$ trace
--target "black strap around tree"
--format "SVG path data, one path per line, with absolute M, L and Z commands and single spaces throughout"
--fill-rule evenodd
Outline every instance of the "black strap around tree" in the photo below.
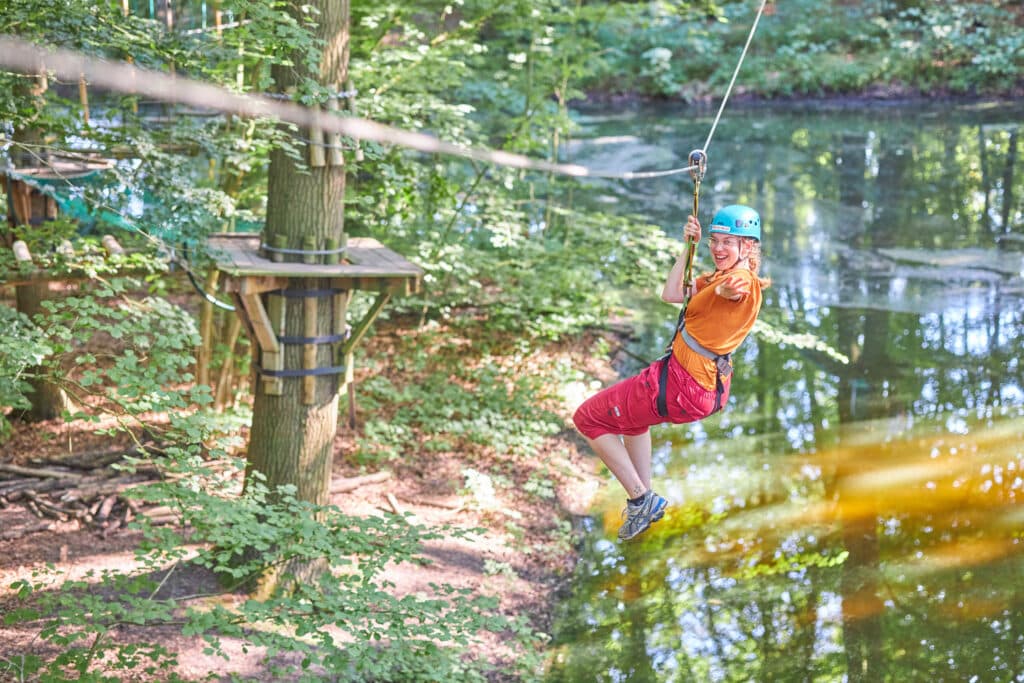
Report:
M 330 375 L 335 375 L 344 373 L 346 369 L 345 365 L 304 369 L 296 369 L 274 370 L 263 368 L 257 365 L 254 369 L 261 375 L 272 377 L 300 377 Z
M 349 336 L 348 330 L 344 333 L 310 337 L 298 336 L 282 336 L 277 339 L 281 344 L 293 344 L 297 345 L 314 344 L 329 344 L 347 340 Z

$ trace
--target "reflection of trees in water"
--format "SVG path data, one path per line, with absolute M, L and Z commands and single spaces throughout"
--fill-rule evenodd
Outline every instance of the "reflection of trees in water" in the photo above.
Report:
M 714 442 L 726 461 L 772 463 L 770 475 L 751 470 L 743 494 L 725 513 L 727 523 L 707 520 L 708 500 L 697 503 L 706 516 L 688 525 L 676 523 L 647 540 L 625 578 L 599 564 L 608 551 L 597 552 L 579 575 L 578 608 L 600 625 L 560 631 L 572 664 L 555 668 L 553 680 L 612 680 L 607 671 L 633 672 L 626 680 L 900 680 L 979 676 L 979 680 L 1010 680 L 1024 670 L 1024 589 L 1016 587 L 1024 569 L 1021 541 L 1013 542 L 1023 492 L 1014 488 L 1013 477 L 1024 476 L 1024 420 L 965 425 L 963 433 L 949 431 L 948 423 L 1022 402 L 1024 315 L 1019 284 L 1005 277 L 957 283 L 970 302 L 945 293 L 955 310 L 888 309 L 902 294 L 877 265 L 878 249 L 994 248 L 1024 189 L 1015 173 L 1016 127 L 982 128 L 979 123 L 927 123 L 837 116 L 833 133 L 817 121 L 794 135 L 794 118 L 764 119 L 762 127 L 720 132 L 712 152 L 713 176 L 702 207 L 743 200 L 759 206 L 765 218 L 767 263 L 799 264 L 793 271 L 816 273 L 816 279 L 778 279 L 766 295 L 768 313 L 800 330 L 809 330 L 852 359 L 845 367 L 810 352 L 749 340 L 739 355 L 734 395 L 721 421 L 704 426 L 713 440 L 727 433 L 741 440 Z M 806 555 L 843 550 L 850 552 L 841 567 L 804 565 Z M 772 521 L 793 495 L 803 498 L 807 516 Z M 803 479 L 787 461 L 795 458 L 822 471 L 819 479 Z M 794 561 L 794 570 L 744 574 L 747 569 L 765 570 L 777 556 Z M 723 539 L 731 550 L 704 551 L 708 539 Z M 843 244 L 841 251 L 814 242 L 823 234 Z M 732 496 L 723 480 L 707 498 Z M 822 306 L 822 287 L 836 301 L 853 305 Z M 617 629 L 624 639 L 610 648 L 606 636 Z M 725 468 L 710 455 L 697 466 Z M 980 168 L 973 164 L 983 147 L 987 156 Z M 786 456 L 785 445 L 806 455 Z M 807 218 L 823 206 L 830 214 Z M 1003 466 L 1001 484 L 991 469 Z

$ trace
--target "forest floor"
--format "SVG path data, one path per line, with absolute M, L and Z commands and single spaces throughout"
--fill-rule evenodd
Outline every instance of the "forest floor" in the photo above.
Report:
M 444 584 L 499 598 L 499 611 L 508 616 L 527 615 L 533 630 L 550 635 L 557 603 L 567 590 L 575 564 L 579 522 L 588 514 L 602 481 L 598 462 L 572 428 L 570 414 L 587 389 L 579 387 L 557 412 L 565 417 L 565 429 L 548 438 L 532 457 L 509 459 L 499 465 L 512 482 L 526 482 L 537 470 L 552 478 L 554 498 L 527 494 L 512 487 L 502 490 L 497 506 L 480 507 L 461 484 L 466 467 L 485 471 L 497 455 L 484 449 L 429 453 L 430 462 L 387 462 L 376 472 L 354 463 L 364 417 L 356 410 L 356 429 L 349 429 L 343 414 L 336 439 L 331 503 L 346 513 L 359 516 L 411 513 L 421 525 L 487 530 L 469 540 L 448 538 L 427 543 L 422 554 L 432 562 L 426 567 L 412 563 L 390 566 L 384 578 L 395 584 L 398 595 L 426 591 L 431 584 Z M 125 570 L 135 565 L 134 551 L 142 534 L 124 524 L 105 522 L 59 519 L 24 497 L 12 502 L 0 495 L 0 615 L 14 608 L 18 601 L 10 587 L 14 581 L 28 579 L 50 563 L 65 580 L 86 580 L 106 570 Z M 3 466 L 44 469 L 83 455 L 130 450 L 132 442 L 95 433 L 96 424 L 56 421 L 29 423 L 14 421 L 14 432 L 0 449 L 0 488 L 25 476 Z M 155 639 L 178 655 L 177 674 L 186 679 L 241 677 L 246 680 L 268 680 L 262 652 L 229 640 L 224 643 L 229 660 L 205 653 L 202 638 L 184 636 L 173 628 L 119 625 L 108 636 L 126 642 Z M 38 624 L 0 627 L 0 681 L 20 679 L 4 673 L 4 663 L 26 653 L 54 655 L 53 646 L 40 640 Z M 588 357 L 580 350 L 588 346 L 578 343 L 545 351 L 555 356 L 573 355 L 572 361 L 593 382 L 607 383 L 617 376 L 608 357 Z M 491 680 L 516 680 L 500 670 L 508 650 L 500 635 L 485 634 L 468 655 L 494 662 L 499 668 Z M 216 586 L 213 579 L 195 568 L 177 573 L 166 589 L 190 595 L 201 585 Z M 126 507 L 121 520 L 131 517 Z

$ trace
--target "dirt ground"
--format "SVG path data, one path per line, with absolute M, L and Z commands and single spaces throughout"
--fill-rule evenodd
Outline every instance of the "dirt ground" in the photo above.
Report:
M 399 594 L 414 593 L 438 582 L 498 597 L 502 614 L 529 615 L 534 630 L 550 634 L 556 604 L 567 588 L 576 561 L 574 536 L 566 531 L 565 520 L 576 524 L 587 513 L 602 482 L 597 461 L 571 428 L 571 408 L 588 389 L 582 386 L 566 398 L 564 431 L 548 439 L 532 458 L 516 459 L 511 479 L 524 482 L 537 467 L 554 474 L 555 502 L 520 492 L 503 491 L 499 508 L 481 508 L 459 485 L 463 467 L 485 468 L 483 452 L 430 453 L 430 466 L 390 464 L 366 481 L 367 472 L 352 464 L 359 433 L 341 424 L 335 443 L 334 486 L 364 482 L 352 490 L 332 494 L 331 503 L 352 515 L 377 515 L 409 512 L 422 524 L 487 529 L 486 535 L 471 540 L 430 541 L 423 552 L 433 563 L 426 567 L 408 564 L 391 567 L 385 577 Z M 8 502 L 0 495 L 0 615 L 16 604 L 10 585 L 51 563 L 69 579 L 84 578 L 89 572 L 132 567 L 139 532 L 116 525 L 101 526 L 52 518 L 24 501 Z M 38 468 L 120 445 L 93 433 L 95 426 L 57 421 L 30 424 L 14 421 L 14 435 L 0 447 L 0 464 Z M 190 680 L 213 674 L 221 681 L 233 674 L 249 680 L 265 680 L 261 652 L 227 641 L 228 661 L 203 653 L 204 642 L 164 626 L 158 635 L 148 628 L 121 626 L 112 637 L 154 639 L 180 654 L 177 674 Z M 36 629 L 4 627 L 0 621 L 0 663 L 18 654 L 43 651 Z M 590 380 L 607 381 L 615 377 L 608 360 L 584 360 Z M 474 649 L 473 657 L 501 660 L 502 643 L 492 636 Z M 214 580 L 195 569 L 176 577 L 184 592 Z M 21 476 L 0 469 L 0 486 Z M 514 521 L 515 534 L 508 533 L 508 521 Z M 495 680 L 514 680 L 497 673 Z

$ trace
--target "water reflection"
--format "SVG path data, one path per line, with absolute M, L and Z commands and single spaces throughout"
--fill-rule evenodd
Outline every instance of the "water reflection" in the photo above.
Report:
M 1024 673 L 1024 595 L 1017 587 L 1024 572 L 1024 413 L 983 418 L 958 417 L 952 425 L 936 420 L 880 420 L 864 422 L 843 433 L 842 443 L 819 453 L 782 456 L 738 449 L 731 438 L 669 452 L 662 475 L 673 512 L 638 543 L 623 545 L 610 541 L 619 522 L 620 500 L 608 500 L 601 510 L 604 528 L 589 539 L 568 618 L 559 634 L 560 646 L 551 681 L 811 680 L 923 680 L 930 672 L 941 680 L 1018 680 Z
M 802 111 L 747 111 L 722 122 L 709 158 L 708 209 L 737 200 L 759 206 L 765 216 L 767 265 L 776 285 L 767 291 L 765 317 L 770 329 L 811 333 L 838 354 L 803 344 L 779 343 L 762 329 L 738 353 L 734 395 L 727 412 L 700 425 L 656 429 L 656 480 L 673 505 L 671 514 L 636 544 L 613 543 L 622 501 L 610 498 L 596 513 L 602 524 L 587 538 L 574 589 L 557 628 L 551 681 L 945 680 L 1024 681 L 1024 469 L 1024 372 L 1021 367 L 1024 291 L 1019 234 L 1024 181 L 1015 167 L 1022 108 L 994 107 L 980 111 L 949 108 L 919 117 L 895 108 L 864 114 L 842 111 L 812 116 Z M 671 229 L 680 224 L 688 189 L 681 179 L 632 188 L 596 183 L 595 201 L 614 201 Z M 664 112 L 640 113 L 632 123 L 593 116 L 583 121 L 595 137 L 626 129 L 645 144 L 686 153 L 700 137 L 701 120 L 666 129 Z M 641 334 L 637 355 L 652 357 L 671 332 L 672 310 L 648 303 L 650 294 L 639 296 Z M 589 146 L 583 141 L 573 158 L 594 167 L 605 159 L 638 165 L 644 159 L 612 144 Z

